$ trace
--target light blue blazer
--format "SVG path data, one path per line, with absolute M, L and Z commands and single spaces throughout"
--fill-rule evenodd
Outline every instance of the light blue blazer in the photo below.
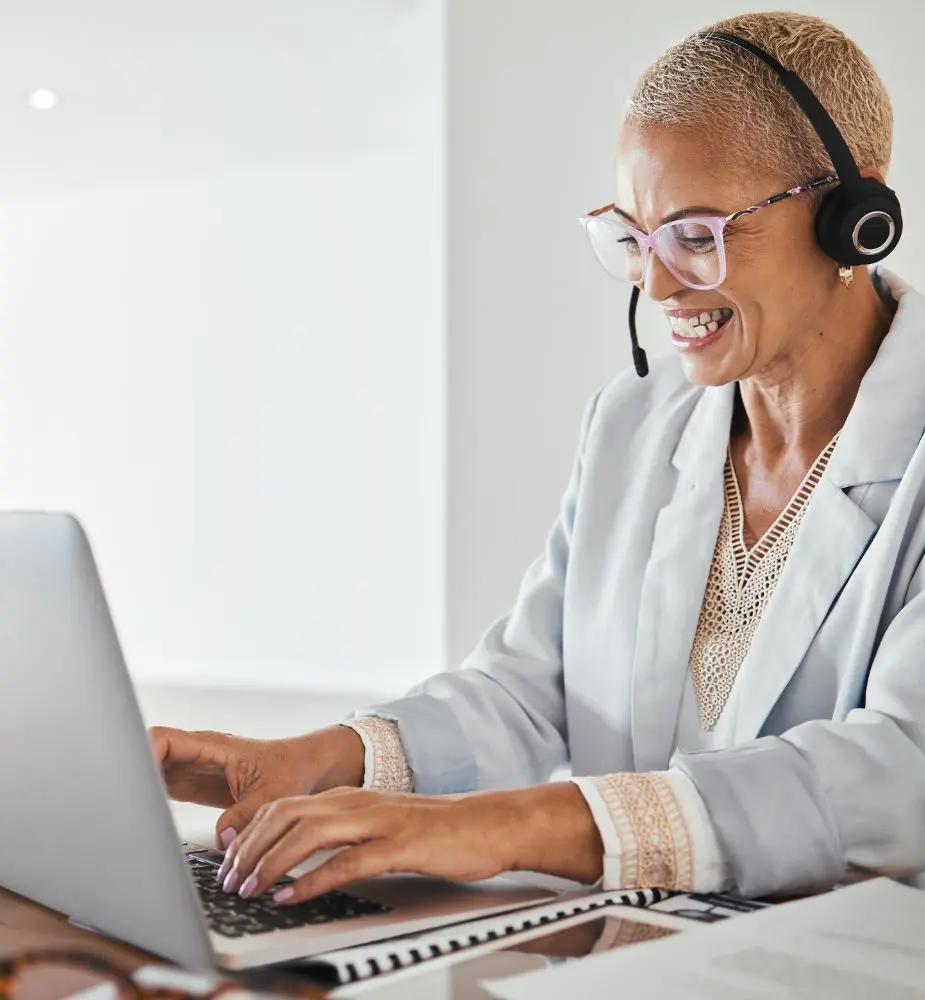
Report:
M 675 730 L 694 636 L 723 508 L 723 476 L 735 387 L 691 387 L 676 358 L 660 359 L 643 381 L 630 370 L 599 391 L 586 409 L 573 474 L 543 555 L 527 570 L 514 608 L 489 629 L 461 670 L 436 675 L 401 698 L 370 711 L 397 722 L 418 793 L 445 793 L 536 784 L 567 760 L 576 775 L 679 768 L 699 787 L 740 892 L 751 895 L 832 885 L 850 864 L 896 875 L 925 869 L 925 450 L 925 298 L 880 269 L 899 306 L 890 330 L 864 380 L 741 670 L 735 747 L 699 753 L 676 753 Z

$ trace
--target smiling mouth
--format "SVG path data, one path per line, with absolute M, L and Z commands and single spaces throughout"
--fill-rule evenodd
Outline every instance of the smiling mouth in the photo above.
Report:
M 673 336 L 677 339 L 686 340 L 701 340 L 716 334 L 731 318 L 734 313 L 731 309 L 724 307 L 711 310 L 706 310 L 695 316 L 687 317 L 669 316 Z

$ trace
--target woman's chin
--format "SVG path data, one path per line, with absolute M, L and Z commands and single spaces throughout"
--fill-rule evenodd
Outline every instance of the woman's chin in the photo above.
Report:
M 682 368 L 689 383 L 696 386 L 716 387 L 728 384 L 739 380 L 740 376 L 729 363 L 731 359 L 727 356 L 722 355 L 711 357 L 692 352 L 682 352 L 681 357 Z

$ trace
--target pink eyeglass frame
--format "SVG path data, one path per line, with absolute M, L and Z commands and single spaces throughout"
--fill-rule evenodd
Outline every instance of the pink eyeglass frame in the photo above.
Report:
M 754 213 L 765 207 L 824 185 L 838 181 L 838 174 L 830 174 L 771 196 L 751 206 L 724 216 L 685 216 L 659 226 L 652 234 L 643 233 L 621 219 L 619 223 L 622 228 L 632 234 L 643 253 L 642 274 L 646 272 L 649 251 L 655 253 L 669 272 L 686 287 L 699 290 L 712 290 L 722 284 L 726 276 L 726 261 L 723 232 L 727 224 L 745 215 Z M 702 224 L 711 230 L 719 255 L 720 275 L 717 281 L 708 285 L 694 284 L 684 279 L 658 252 L 657 241 L 662 231 L 679 224 L 693 222 Z M 616 208 L 613 203 L 592 211 L 578 220 L 587 232 L 589 223 Z M 599 220 L 607 222 L 616 222 L 616 220 Z

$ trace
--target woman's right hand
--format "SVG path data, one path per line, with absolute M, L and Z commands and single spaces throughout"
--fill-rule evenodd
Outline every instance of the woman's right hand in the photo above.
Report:
M 152 727 L 150 735 L 169 795 L 174 799 L 225 809 L 216 826 L 217 842 L 224 847 L 249 824 L 262 805 L 280 798 L 314 793 L 341 786 L 362 786 L 364 770 L 364 748 L 359 735 L 349 727 L 335 726 L 299 737 L 273 740 L 257 740 L 209 731 L 188 731 L 164 727 Z

